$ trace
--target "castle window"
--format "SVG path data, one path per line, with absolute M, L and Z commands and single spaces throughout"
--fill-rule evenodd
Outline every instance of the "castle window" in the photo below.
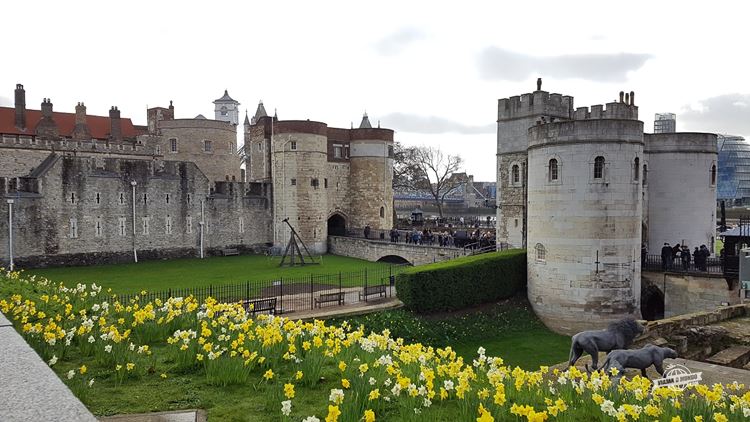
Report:
M 192 232 L 192 216 L 188 215 L 186 218 L 186 232 L 189 234 L 193 233 Z
M 326 178 L 324 178 L 324 188 L 328 188 L 328 179 Z
M 291 141 L 290 144 L 290 149 L 293 150 L 297 150 L 297 142 L 295 141 Z
M 143 196 L 143 203 L 146 204 L 147 204 L 147 202 L 148 198 L 146 193 L 144 193 Z
M 549 164 L 549 181 L 557 181 L 559 176 L 558 171 L 558 163 L 557 159 L 552 158 L 554 159 L 550 159 Z
M 187 203 L 190 204 L 191 202 L 191 194 L 187 194 Z
M 711 168 L 711 186 L 715 186 L 716 182 L 716 166 L 714 163 Z
M 597 156 L 594 161 L 594 178 L 597 179 L 601 179 L 603 178 L 604 170 L 605 159 L 601 156 Z
M 233 142 L 228 142 L 228 146 L 229 148 L 230 154 L 234 154 L 235 152 L 235 147 Z
M 297 182 L 296 178 L 292 178 L 291 181 L 291 186 L 296 186 L 296 182 Z
M 349 158 L 349 147 L 347 144 L 344 148 L 344 158 L 347 159 Z
M 536 261 L 539 262 L 545 262 L 546 260 L 546 250 L 544 246 L 540 243 L 537 243 L 535 247 Z
M 97 192 L 95 195 L 95 200 L 96 204 L 100 204 L 100 193 Z
M 639 180 L 640 164 L 639 159 L 637 156 L 634 160 L 634 180 L 637 181 Z
M 170 141 L 170 151 L 173 153 L 177 153 L 178 151 L 178 140 L 175 138 L 171 138 Z
M 100 237 L 102 234 L 102 226 L 101 217 L 97 217 L 95 225 L 95 235 L 96 237 Z
M 393 158 L 395 157 L 394 148 L 392 145 L 389 145 L 388 148 L 388 156 L 389 158 Z
M 70 226 L 69 237 L 72 238 L 78 238 L 78 230 L 77 219 L 72 217 L 69 221 Z
M 208 140 L 204 140 L 204 151 L 207 152 L 211 152 L 212 150 L 212 141 Z
M 511 176 L 511 180 L 512 184 L 518 184 L 520 181 L 520 169 L 518 165 L 517 164 L 512 166 Z
M 161 153 L 161 146 L 157 144 L 155 147 L 155 153 L 158 155 L 162 154 Z
M 319 180 L 316 178 L 312 178 L 311 181 L 311 186 L 317 189 L 319 185 Z
M 514 219 L 514 227 L 516 227 L 517 229 L 519 221 L 516 217 L 516 219 Z
M 239 222 L 238 226 L 239 228 L 239 232 L 240 234 L 244 233 L 244 220 L 242 216 L 239 217 Z
M 642 185 L 645 186 L 646 186 L 647 182 L 647 165 L 645 164 L 643 164 L 643 170 L 642 168 L 643 173 L 642 178 Z
M 120 192 L 119 195 L 119 202 L 121 205 L 125 203 L 124 198 L 124 193 Z
M 222 106 L 220 110 L 220 112 L 222 116 L 226 116 L 228 113 L 227 108 L 226 106 Z
M 142 217 L 142 234 L 145 235 L 149 235 L 149 217 Z
M 171 234 L 172 232 L 172 217 L 168 215 L 167 217 L 166 215 L 165 224 L 166 234 Z
M 338 145 L 334 144 L 333 146 L 334 158 L 342 158 L 343 156 L 343 145 Z
M 170 195 L 168 192 L 165 196 L 166 205 L 167 204 L 169 204 L 170 200 Z
M 71 193 L 70 200 L 71 204 L 75 204 L 76 200 L 75 193 Z
M 381 206 L 380 209 L 380 217 L 383 218 L 384 218 L 385 215 L 385 211 L 384 207 Z
M 126 219 L 123 217 L 119 217 L 118 220 L 119 235 L 121 236 L 125 236 L 126 232 Z

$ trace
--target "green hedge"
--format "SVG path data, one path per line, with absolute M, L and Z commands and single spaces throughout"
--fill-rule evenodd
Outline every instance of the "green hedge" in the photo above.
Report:
M 526 251 L 521 249 L 506 251 L 489 253 L 467 257 L 411 268 L 398 275 L 396 279 L 397 296 L 409 309 L 422 313 L 457 310 L 510 297 L 526 288 Z

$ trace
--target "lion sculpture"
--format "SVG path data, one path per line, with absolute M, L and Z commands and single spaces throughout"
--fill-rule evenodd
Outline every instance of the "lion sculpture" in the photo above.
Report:
M 633 319 L 624 319 L 619 321 L 611 323 L 606 330 L 598 330 L 586 331 L 575 334 L 572 338 L 572 342 L 569 362 L 569 366 L 573 366 L 576 362 L 585 352 L 591 355 L 592 359 L 593 370 L 598 370 L 598 352 L 608 352 L 618 349 L 624 349 L 630 346 L 635 338 L 644 331 L 644 327 Z
M 640 369 L 643 377 L 647 377 L 646 373 L 646 369 L 653 365 L 658 373 L 662 376 L 664 376 L 663 361 L 668 358 L 677 358 L 677 352 L 672 349 L 649 344 L 640 349 L 630 350 L 614 350 L 608 354 L 602 366 L 603 370 L 607 371 L 611 368 L 616 368 L 621 373 L 626 369 L 630 368 L 635 369 Z

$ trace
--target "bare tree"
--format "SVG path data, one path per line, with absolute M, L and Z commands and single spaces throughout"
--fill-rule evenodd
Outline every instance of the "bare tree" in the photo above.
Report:
M 429 192 L 438 208 L 440 218 L 443 218 L 443 205 L 445 198 L 466 182 L 462 177 L 456 177 L 462 165 L 462 160 L 460 156 L 445 154 L 438 148 L 422 146 L 420 147 L 415 147 L 410 158 L 414 171 L 414 184 L 416 188 Z
M 394 190 L 412 190 L 416 189 L 417 181 L 420 177 L 420 169 L 415 163 L 416 147 L 408 147 L 396 141 L 394 145 L 393 186 Z

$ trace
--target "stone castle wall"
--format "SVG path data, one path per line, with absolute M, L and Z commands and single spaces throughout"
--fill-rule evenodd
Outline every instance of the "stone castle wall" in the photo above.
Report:
M 351 196 L 351 227 L 361 228 L 369 225 L 372 229 L 387 230 L 393 227 L 393 161 L 391 152 L 393 147 L 391 142 L 375 139 L 363 139 L 351 141 Z
M 198 256 L 200 244 L 201 201 L 204 201 L 206 228 L 203 245 L 206 249 L 236 246 L 249 248 L 271 241 L 269 196 L 247 195 L 250 186 L 243 183 L 221 184 L 221 192 L 209 193 L 211 183 L 193 163 L 113 159 L 98 161 L 89 158 L 64 156 L 58 158 L 51 168 L 38 178 L 37 192 L 21 192 L 15 206 L 14 219 L 14 245 L 16 261 L 21 266 L 71 265 L 131 261 L 134 247 L 142 258 Z M 7 207 L 0 207 L 0 256 L 7 261 Z M 135 237 L 133 233 L 133 198 L 131 181 L 136 181 L 135 208 Z
M 668 318 L 679 315 L 715 310 L 721 306 L 741 304 L 739 283 L 734 283 L 734 287 L 730 291 L 723 276 L 717 276 L 686 274 L 680 274 L 643 271 L 642 276 L 643 285 L 652 285 L 658 288 L 664 295 L 664 317 Z

